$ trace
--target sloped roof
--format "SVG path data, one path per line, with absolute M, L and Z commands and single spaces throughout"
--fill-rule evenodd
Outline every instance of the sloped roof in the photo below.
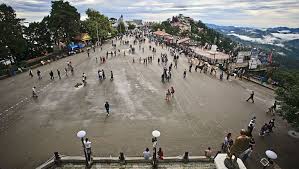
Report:
M 82 33 L 78 35 L 73 39 L 83 41 L 91 40 L 91 37 L 87 34 L 89 33 Z
M 189 38 L 183 38 L 185 39 L 181 39 L 177 41 L 178 44 L 183 43 L 191 39 Z
M 171 35 L 167 33 L 159 30 L 152 33 L 159 36 L 169 36 Z

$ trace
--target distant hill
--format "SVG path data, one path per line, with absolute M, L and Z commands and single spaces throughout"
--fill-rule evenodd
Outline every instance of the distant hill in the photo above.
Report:
M 210 28 L 215 30 L 225 35 L 235 41 L 237 41 L 243 44 L 270 50 L 274 49 L 276 60 L 280 62 L 283 66 L 291 68 L 299 68 L 299 28 L 277 27 L 264 29 L 245 27 L 225 26 L 221 26 L 213 24 L 205 24 Z
M 271 51 L 273 51 L 273 58 L 275 63 L 287 68 L 294 68 L 299 69 L 299 28 L 278 27 L 272 28 L 263 29 L 259 28 L 241 27 L 231 26 L 221 26 L 213 24 L 206 24 L 201 22 L 200 20 L 196 21 L 189 17 L 184 16 L 180 14 L 179 16 L 174 16 L 160 23 L 156 23 L 152 25 L 152 30 L 164 30 L 168 33 L 175 36 L 184 37 L 188 37 L 203 46 L 210 46 L 215 43 L 218 47 L 218 50 L 223 52 L 233 54 L 231 55 L 236 56 L 240 50 L 249 50 L 253 48 L 258 48 L 263 53 L 267 55 Z

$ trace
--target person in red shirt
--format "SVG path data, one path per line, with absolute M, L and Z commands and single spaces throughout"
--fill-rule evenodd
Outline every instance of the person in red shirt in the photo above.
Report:
M 163 160 L 164 156 L 164 154 L 160 146 L 158 153 L 158 158 L 161 160 Z

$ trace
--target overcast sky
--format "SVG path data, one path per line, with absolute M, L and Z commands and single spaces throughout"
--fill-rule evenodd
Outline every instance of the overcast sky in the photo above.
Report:
M 189 16 L 197 20 L 201 20 L 205 23 L 211 23 L 221 25 L 245 26 L 266 28 L 267 27 L 283 26 L 294 27 L 299 27 L 299 0 L 69 0 L 70 3 L 76 7 L 81 14 L 81 19 L 86 18 L 85 12 L 87 8 L 93 8 L 110 17 L 118 18 L 123 13 L 125 20 L 136 19 L 142 19 L 146 21 L 162 21 L 175 15 L 182 14 Z M 25 18 L 28 22 L 36 21 L 40 21 L 44 16 L 48 15 L 51 7 L 51 0 L 0 0 L 1 3 L 5 3 L 13 7 L 17 13 L 18 17 Z

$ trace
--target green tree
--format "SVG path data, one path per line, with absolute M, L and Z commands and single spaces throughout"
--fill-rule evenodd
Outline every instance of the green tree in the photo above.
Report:
M 112 27 L 110 22 L 108 18 L 97 11 L 92 9 L 87 9 L 86 13 L 88 17 L 84 22 L 83 20 L 83 25 L 85 26 L 87 31 L 93 39 L 97 39 L 99 35 L 99 39 L 103 39 L 107 37 L 108 37 L 108 35 L 112 33 Z
M 49 22 L 50 28 L 53 33 L 54 40 L 55 44 L 59 44 L 60 41 L 64 41 L 68 42 L 79 33 L 80 29 L 80 15 L 75 7 L 69 4 L 69 2 L 65 2 L 62 0 L 58 0 L 60 1 L 52 1 L 52 6 L 49 18 Z
M 117 19 L 112 17 L 113 18 L 109 18 L 109 21 L 113 24 L 117 22 Z
M 128 27 L 129 30 L 131 30 L 135 29 L 136 25 L 135 27 L 135 24 L 129 24 Z
M 299 129 L 299 71 L 297 70 L 291 70 L 293 71 L 287 70 L 280 70 L 273 73 L 273 79 L 279 79 L 281 84 L 276 91 L 276 98 L 279 102 L 280 108 L 278 109 L 278 113 L 285 119 L 298 131 Z
M 12 7 L 8 6 L 5 4 L 0 4 L 0 60 L 10 60 L 13 64 L 13 62 L 17 62 L 21 60 L 23 56 L 23 53 L 26 47 L 26 42 L 22 34 L 23 34 L 22 19 L 16 17 L 16 14 Z
M 125 33 L 125 31 L 126 31 L 124 22 L 120 22 L 117 28 L 118 32 L 121 33 Z
M 27 53 L 26 51 L 27 58 L 37 57 L 42 55 L 47 52 L 52 52 L 52 48 L 53 42 L 51 36 L 51 34 L 48 23 L 49 19 L 49 17 L 45 17 L 41 22 L 36 22 L 30 23 L 28 27 L 25 30 L 25 35 L 27 43 Z

